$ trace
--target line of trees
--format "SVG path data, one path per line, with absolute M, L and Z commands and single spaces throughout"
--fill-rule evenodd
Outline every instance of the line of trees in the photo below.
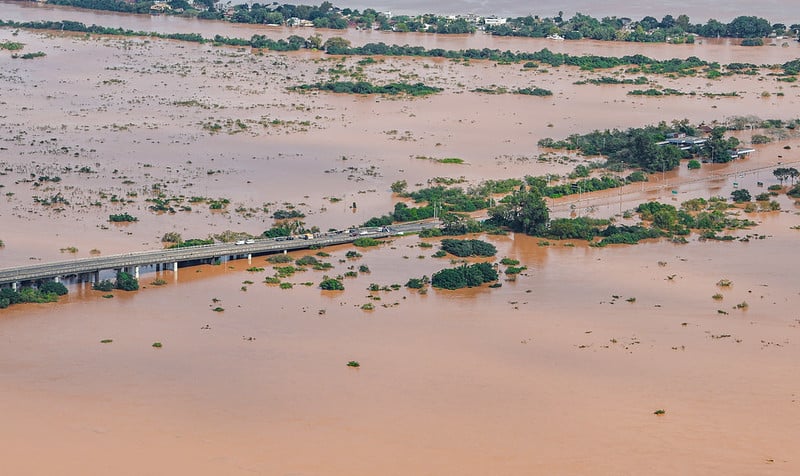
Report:
M 37 287 L 24 287 L 16 291 L 9 288 L 0 289 L 0 309 L 6 308 L 13 304 L 26 303 L 39 303 L 56 302 L 59 297 L 68 293 L 67 288 L 61 283 L 53 281 L 44 281 Z
M 773 34 L 781 36 L 791 33 L 796 35 L 800 29 L 800 25 L 794 24 L 788 27 L 781 23 L 770 24 L 766 19 L 754 16 L 740 16 L 726 24 L 711 18 L 705 23 L 692 24 L 688 15 L 680 15 L 676 18 L 671 15 L 665 15 L 660 21 L 651 16 L 647 16 L 636 22 L 628 18 L 611 16 L 599 19 L 577 12 L 572 18 L 564 19 L 562 14 L 552 18 L 541 18 L 531 15 L 509 19 L 505 24 L 486 27 L 487 31 L 498 36 L 544 37 L 552 35 L 559 35 L 568 40 L 590 39 L 612 41 L 693 43 L 693 34 L 705 37 L 762 38 Z
M 88 26 L 80 22 L 70 21 L 46 21 L 24 22 L 0 20 L 0 27 L 5 27 L 56 30 L 125 36 L 135 36 L 161 38 L 200 43 L 211 42 L 221 45 L 241 46 L 279 51 L 296 51 L 302 49 L 320 49 L 334 55 L 440 57 L 445 58 L 487 60 L 503 63 L 525 62 L 528 67 L 534 67 L 537 63 L 555 67 L 565 65 L 578 67 L 585 70 L 606 69 L 629 65 L 644 74 L 670 74 L 691 75 L 696 73 L 698 68 L 706 68 L 711 72 L 719 73 L 721 65 L 715 62 L 708 62 L 693 56 L 683 59 L 677 58 L 659 60 L 639 54 L 616 57 L 592 55 L 579 56 L 553 52 L 546 48 L 535 52 L 524 52 L 486 48 L 480 49 L 447 50 L 439 48 L 427 49 L 421 46 L 397 45 L 388 45 L 382 42 L 353 47 L 348 40 L 340 37 L 331 37 L 323 43 L 320 36 L 302 37 L 294 34 L 284 39 L 273 40 L 262 35 L 254 35 L 249 39 L 215 35 L 213 39 L 207 39 L 197 33 L 174 33 L 166 34 L 92 25 Z M 800 71 L 800 60 L 792 60 L 780 65 L 772 65 L 767 68 L 783 68 L 783 75 L 795 76 Z M 757 66 L 733 63 L 724 66 L 728 73 L 751 74 Z M 532 92 L 546 93 L 546 90 Z

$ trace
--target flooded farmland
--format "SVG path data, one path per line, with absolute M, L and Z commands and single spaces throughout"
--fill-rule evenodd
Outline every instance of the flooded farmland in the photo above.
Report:
M 660 240 L 601 248 L 518 235 L 479 236 L 528 268 L 515 278 L 501 277 L 502 288 L 417 292 L 401 285 L 451 265 L 448 258 L 433 258 L 439 240 L 405 235 L 349 258 L 350 245 L 325 250 L 331 270 L 296 272 L 290 290 L 263 283 L 274 267 L 263 257 L 142 274 L 140 292 L 107 294 L 74 282 L 59 303 L 15 305 L 0 311 L 0 401 L 7 410 L 0 453 L 9 474 L 528 474 L 796 474 L 800 388 L 797 383 L 800 283 L 795 277 L 799 218 L 794 200 L 780 193 L 781 211 L 738 213 L 758 224 L 730 242 L 702 241 L 692 234 L 685 245 Z M 734 115 L 793 120 L 798 102 L 798 87 L 762 72 L 721 78 L 648 76 L 649 85 L 697 94 L 658 98 L 627 95 L 636 86 L 576 84 L 604 76 L 635 77 L 623 70 L 585 72 L 573 67 L 523 68 L 520 64 L 377 56 L 372 64 L 316 52 L 279 53 L 167 40 L 0 29 L 0 41 L 17 41 L 47 56 L 25 61 L 0 50 L 0 171 L 0 261 L 1 267 L 159 248 L 165 232 L 198 239 L 229 230 L 257 235 L 272 226 L 276 209 L 301 210 L 308 225 L 340 229 L 390 211 L 397 199 L 388 187 L 399 179 L 418 189 L 436 177 L 462 180 L 465 187 L 489 179 L 569 173 L 583 158 L 539 149 L 538 139 L 687 119 L 693 123 L 722 124 Z M 674 203 L 777 184 L 772 168 L 797 162 L 800 140 L 788 130 L 766 145 L 751 144 L 755 130 L 735 133 L 754 153 L 744 160 L 653 174 L 649 183 L 548 202 L 555 215 L 619 216 L 649 198 Z M 380 41 L 447 48 L 491 47 L 610 55 L 641 54 L 662 58 L 694 56 L 718 62 L 782 63 L 798 57 L 798 45 L 746 48 L 722 42 L 678 46 L 393 34 L 375 41 L 376 32 L 346 32 L 353 44 Z M 64 19 L 142 30 L 250 37 L 254 26 L 44 8 L 4 2 L 0 17 L 13 20 Z M 418 81 L 444 91 L 419 99 L 294 92 L 286 88 L 325 80 L 352 74 L 373 82 Z M 477 93 L 475 89 L 536 87 L 551 89 L 550 97 Z M 316 286 L 325 276 L 349 273 L 344 291 L 322 291 Z M 184 197 L 175 213 L 151 211 L 152 198 Z M 139 221 L 122 226 L 107 222 L 110 213 L 133 213 Z M 222 211 L 189 197 L 229 200 Z M 281 39 L 297 31 L 283 27 L 270 34 Z M 462 164 L 436 161 L 450 156 L 464 159 Z

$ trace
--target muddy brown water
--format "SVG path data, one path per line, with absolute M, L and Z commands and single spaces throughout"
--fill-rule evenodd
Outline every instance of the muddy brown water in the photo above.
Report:
M 598 249 L 579 242 L 549 244 L 525 236 L 483 237 L 529 269 L 498 289 L 367 292 L 369 284 L 399 284 L 450 265 L 449 260 L 431 258 L 437 241 L 402 236 L 353 260 L 344 259 L 348 246 L 330 249 L 333 270 L 296 273 L 291 291 L 261 283 L 273 271 L 263 257 L 161 273 L 146 270 L 139 293 L 114 292 L 113 299 L 79 284 L 58 304 L 16 306 L 0 311 L 0 370 L 4 416 L 0 454 L 8 474 L 541 474 L 797 474 L 797 428 L 798 293 L 794 257 L 800 223 L 795 202 L 780 194 L 781 212 L 743 214 L 760 225 L 735 235 L 763 235 L 748 242 L 654 242 Z M 388 211 L 394 202 L 388 185 L 403 178 L 413 187 L 437 176 L 465 179 L 465 186 L 485 179 L 570 172 L 578 162 L 571 158 L 538 161 L 537 139 L 610 127 L 629 127 L 676 119 L 722 123 L 732 114 L 793 119 L 797 90 L 768 76 L 709 79 L 651 77 L 653 83 L 686 91 L 739 92 L 738 98 L 630 98 L 627 86 L 575 86 L 575 81 L 606 75 L 559 67 L 533 73 L 516 66 L 391 58 L 363 69 L 375 81 L 411 78 L 446 89 L 440 95 L 416 100 L 289 93 L 284 86 L 326 79 L 337 62 L 315 53 L 272 54 L 167 41 L 53 35 L 41 32 L 0 30 L 0 40 L 16 40 L 48 56 L 25 62 L 0 53 L 1 121 L 0 264 L 6 266 L 71 257 L 66 247 L 75 246 L 79 257 L 155 247 L 168 230 L 197 238 L 229 229 L 257 234 L 273 224 L 270 212 L 293 205 L 305 213 L 307 224 L 339 228 Z M 607 218 L 650 198 L 676 204 L 693 197 L 728 196 L 735 186 L 757 192 L 776 182 L 771 167 L 795 163 L 798 139 L 789 136 L 760 147 L 748 160 L 652 175 L 647 185 L 551 202 L 555 215 L 584 214 Z M 32 19 L 74 14 L 89 24 L 161 22 L 198 32 L 189 21 L 1 4 Z M 192 211 L 158 215 L 146 209 L 159 190 L 168 196 L 230 198 L 226 212 L 210 212 L 207 204 L 192 204 Z M 477 94 L 470 90 L 495 85 L 511 88 L 536 85 L 554 90 L 551 99 Z M 325 274 L 337 276 L 363 264 L 372 272 L 345 279 L 346 291 L 331 294 L 315 288 Z M 703 50 L 745 59 L 753 50 L 706 44 Z M 111 226 L 106 217 L 126 210 L 140 218 L 136 224 Z M 467 164 L 447 165 L 415 157 L 462 157 Z M 588 44 L 607 54 L 638 45 Z M 60 195 L 70 203 L 48 206 L 34 201 Z M 203 23 L 204 35 L 235 26 Z M 61 182 L 29 182 L 44 175 L 61 177 Z M 787 49 L 763 47 L 764 54 L 782 54 Z M 666 57 L 682 50 L 660 45 Z M 213 135 L 204 125 L 217 123 L 222 129 Z M 358 58 L 348 58 L 343 68 L 355 68 Z M 734 281 L 730 288 L 716 286 L 722 278 Z M 748 146 L 752 131 L 738 134 Z

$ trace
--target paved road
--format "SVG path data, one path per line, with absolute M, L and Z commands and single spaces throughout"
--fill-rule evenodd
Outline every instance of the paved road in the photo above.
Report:
M 314 247 L 323 247 L 352 242 L 361 237 L 384 238 L 395 235 L 418 232 L 424 229 L 438 227 L 438 222 L 418 222 L 396 225 L 386 228 L 364 228 L 349 232 L 323 234 L 317 237 L 308 239 L 297 237 L 291 240 L 283 239 L 259 239 L 249 243 L 224 243 L 183 248 L 155 250 L 54 262 L 0 269 L 0 285 L 18 282 L 51 279 L 56 277 L 98 272 L 102 270 L 117 269 L 158 264 L 169 264 L 212 259 L 224 256 L 240 256 L 264 254 Z

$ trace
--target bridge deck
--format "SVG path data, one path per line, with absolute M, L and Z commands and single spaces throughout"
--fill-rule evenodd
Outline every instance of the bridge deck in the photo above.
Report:
M 350 243 L 361 237 L 384 238 L 397 234 L 417 232 L 427 228 L 437 227 L 438 223 L 415 223 L 394 226 L 388 231 L 360 231 L 355 234 L 325 234 L 316 238 L 306 239 L 296 237 L 292 240 L 261 239 L 249 244 L 241 244 L 223 243 L 182 248 L 145 251 L 114 255 L 86 258 L 0 269 L 0 285 L 17 282 L 32 281 L 79 274 L 92 273 L 104 270 L 168 263 L 181 263 L 204 260 L 227 256 L 268 254 L 314 247 L 322 247 Z

